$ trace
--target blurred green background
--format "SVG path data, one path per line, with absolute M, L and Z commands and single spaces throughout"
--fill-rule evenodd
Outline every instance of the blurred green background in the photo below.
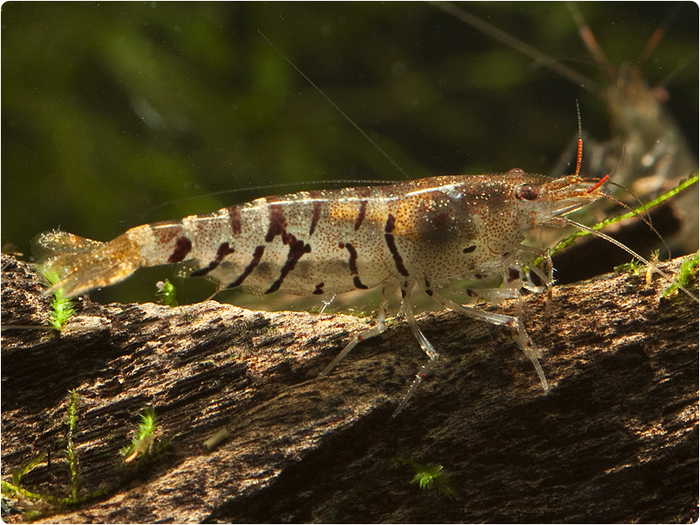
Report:
M 411 178 L 442 174 L 495 172 L 517 167 L 536 173 L 548 173 L 576 131 L 575 100 L 580 100 L 584 129 L 600 141 L 610 137 L 607 111 L 603 100 L 431 5 L 423 3 L 379 2 L 111 3 L 9 2 L 2 5 L 2 245 L 11 244 L 28 259 L 32 237 L 54 227 L 93 239 L 108 240 L 139 224 L 205 212 L 266 195 L 298 191 L 301 183 L 359 179 L 404 180 L 404 176 L 346 120 L 257 32 L 264 34 L 392 157 Z M 565 3 L 489 2 L 459 5 L 602 84 L 606 78 L 591 61 Z M 687 2 L 644 69 L 650 84 L 661 82 L 685 61 L 689 64 L 669 82 L 669 105 L 697 156 L 698 130 L 698 6 Z M 635 59 L 674 6 L 666 2 L 592 2 L 578 6 L 613 64 Z M 186 285 L 165 267 L 141 272 L 119 285 L 92 295 L 100 300 L 152 301 L 155 281 L 168 277 L 177 284 L 184 302 L 202 299 L 214 291 L 214 286 L 194 278 Z M 220 195 L 211 193 L 282 183 L 298 185 Z

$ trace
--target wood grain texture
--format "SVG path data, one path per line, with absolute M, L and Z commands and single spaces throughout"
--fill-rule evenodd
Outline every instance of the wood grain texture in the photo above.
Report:
M 557 289 L 547 307 L 542 297 L 527 298 L 522 319 L 536 343 L 545 351 L 542 363 L 552 390 L 545 396 L 530 365 L 504 330 L 445 311 L 419 317 L 419 323 L 442 357 L 403 413 L 393 420 L 389 417 L 425 359 L 405 322 L 394 322 L 384 335 L 361 344 L 327 379 L 315 377 L 366 321 L 347 316 L 281 312 L 255 312 L 211 301 L 173 309 L 151 304 L 96 304 L 80 298 L 79 311 L 61 334 L 28 328 L 47 324 L 49 305 L 30 265 L 2 255 L 2 474 L 49 449 L 53 460 L 27 474 L 21 484 L 28 489 L 62 496 L 68 493 L 68 474 L 60 459 L 68 428 L 64 422 L 69 390 L 76 389 L 81 404 L 75 442 L 84 495 L 103 488 L 107 494 L 46 518 L 52 522 L 437 522 L 686 522 L 698 520 L 698 305 L 682 294 L 660 299 L 666 284 L 658 276 L 610 275 Z M 170 448 L 134 474 L 125 469 L 118 450 L 128 443 L 144 406 L 154 406 Z M 457 495 L 453 500 L 411 484 L 414 473 L 407 461 L 442 464 Z M 209 454 L 201 444 L 220 428 L 228 429 L 229 439 Z M 668 273 L 678 272 L 680 259 L 662 265 Z M 4 520 L 18 521 L 22 514 L 8 514 Z

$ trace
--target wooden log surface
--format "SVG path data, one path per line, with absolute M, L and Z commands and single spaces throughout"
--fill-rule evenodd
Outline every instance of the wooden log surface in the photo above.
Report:
M 442 356 L 400 416 L 389 418 L 425 359 L 405 322 L 392 322 L 386 333 L 359 345 L 327 378 L 317 379 L 318 374 L 368 320 L 341 315 L 251 311 L 213 301 L 175 308 L 150 304 L 97 304 L 84 297 L 62 333 L 32 328 L 48 324 L 49 304 L 30 264 L 2 255 L 2 475 L 6 481 L 11 470 L 48 450 L 52 457 L 24 476 L 21 486 L 38 493 L 67 496 L 71 488 L 64 460 L 67 435 L 66 410 L 70 389 L 78 392 L 78 423 L 73 437 L 84 500 L 44 519 L 50 522 L 605 522 L 689 522 L 698 520 L 698 304 L 683 294 L 660 298 L 667 285 L 657 274 L 647 283 L 643 274 L 612 274 L 574 285 L 557 287 L 548 306 L 541 295 L 524 300 L 523 322 L 543 353 L 542 365 L 552 388 L 545 396 L 529 361 L 518 351 L 507 330 L 446 311 L 419 316 L 419 324 Z M 160 422 L 159 440 L 171 445 L 136 468 L 127 468 L 118 450 L 128 444 L 144 407 L 154 407 Z M 441 464 L 454 495 L 453 499 L 411 483 L 415 464 Z M 225 427 L 230 437 L 210 453 L 201 446 L 208 437 Z M 669 273 L 677 274 L 680 259 L 661 265 Z M 18 522 L 25 515 L 11 511 L 3 519 Z M 13 501 L 17 509 L 32 502 Z

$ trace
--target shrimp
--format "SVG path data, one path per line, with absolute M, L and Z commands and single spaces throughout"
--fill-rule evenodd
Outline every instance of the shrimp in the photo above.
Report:
M 527 333 L 519 316 L 488 312 L 450 300 L 443 292 L 456 292 L 471 300 L 480 297 L 496 305 L 506 299 L 520 299 L 522 288 L 538 292 L 549 288 L 553 282 L 551 262 L 545 252 L 523 244 L 527 233 L 540 226 L 558 227 L 567 223 L 566 215 L 605 195 L 600 189 L 606 178 L 590 182 L 577 174 L 555 179 L 525 173 L 522 169 L 513 169 L 505 174 L 433 177 L 391 185 L 302 192 L 285 196 L 267 197 L 207 214 L 137 226 L 105 244 L 59 231 L 42 234 L 36 241 L 47 257 L 44 266 L 60 278 L 47 292 L 63 291 L 64 297 L 71 297 L 123 281 L 141 267 L 189 261 L 196 269 L 191 276 L 204 276 L 219 283 L 219 288 L 241 288 L 247 292 L 260 295 L 281 292 L 299 295 L 325 295 L 382 287 L 382 299 L 375 326 L 356 334 L 342 352 L 320 374 L 325 376 L 361 341 L 385 332 L 388 295 L 399 288 L 402 296 L 401 310 L 428 359 L 395 413 L 399 413 L 439 355 L 416 323 L 412 303 L 413 295 L 421 290 L 440 304 L 475 319 L 510 328 L 515 342 L 534 365 L 544 391 L 549 387 L 538 358 L 542 355 Z M 454 280 L 468 280 L 487 285 L 461 290 L 452 285 Z M 547 261 L 545 270 L 533 263 L 538 256 Z M 491 284 L 492 277 L 502 281 L 501 288 Z M 538 277 L 539 285 L 533 281 L 530 271 Z

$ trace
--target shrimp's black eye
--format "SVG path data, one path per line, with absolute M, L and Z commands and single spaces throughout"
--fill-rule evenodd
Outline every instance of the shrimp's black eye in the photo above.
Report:
M 539 195 L 539 191 L 537 187 L 529 184 L 524 184 L 515 188 L 514 193 L 515 197 L 519 200 L 523 200 L 523 199 L 531 201 L 537 199 Z

